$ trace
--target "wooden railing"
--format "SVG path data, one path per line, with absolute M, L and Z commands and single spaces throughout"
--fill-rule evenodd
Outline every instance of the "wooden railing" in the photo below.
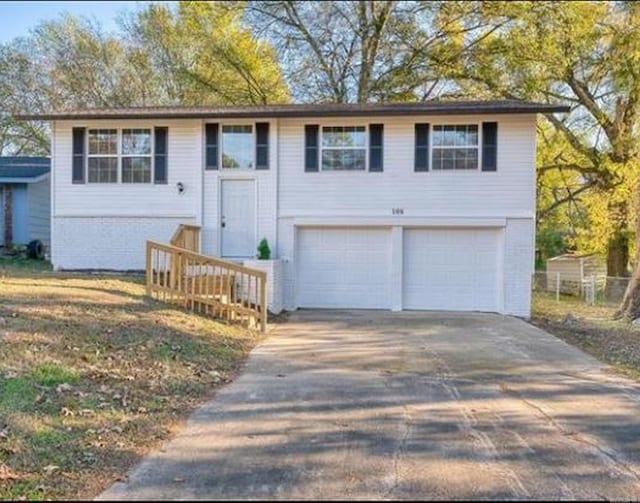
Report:
M 170 241 L 171 245 L 181 248 L 196 252 L 200 252 L 200 227 L 195 225 L 185 224 L 180 224 L 174 233 Z
M 266 331 L 267 315 L 266 273 L 194 252 L 180 247 L 147 241 L 146 248 L 146 283 L 148 295 L 166 302 L 178 304 L 193 311 L 232 321 L 244 322 L 249 326 L 259 326 L 262 331 Z

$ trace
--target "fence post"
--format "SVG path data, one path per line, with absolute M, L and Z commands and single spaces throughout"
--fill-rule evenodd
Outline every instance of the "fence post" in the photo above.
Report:
M 591 301 L 591 305 L 595 305 L 596 301 L 596 296 L 597 290 L 596 292 L 597 286 L 596 277 L 597 276 L 593 275 L 591 276 L 592 296 Z
M 261 315 L 261 331 L 266 333 L 267 315 L 267 299 L 266 278 L 266 274 L 261 278 L 260 285 L 260 294 L 261 300 L 260 298 L 261 309 L 260 307 Z
M 558 271 L 556 274 L 556 302 L 559 302 L 560 298 L 560 274 Z
M 151 297 L 151 293 L 152 273 L 153 275 L 152 266 L 152 250 L 151 245 L 148 240 L 146 243 L 146 285 L 147 295 Z

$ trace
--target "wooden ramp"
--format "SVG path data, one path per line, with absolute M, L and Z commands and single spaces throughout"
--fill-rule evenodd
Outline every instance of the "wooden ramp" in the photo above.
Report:
M 152 241 L 146 242 L 146 286 L 148 295 L 164 302 L 180 305 L 195 312 L 234 322 L 239 322 L 251 327 L 259 327 L 262 332 L 266 331 L 267 315 L 267 302 L 266 273 L 230 262 L 198 253 L 199 243 L 199 228 L 195 226 L 181 226 L 172 238 L 172 244 L 165 244 Z

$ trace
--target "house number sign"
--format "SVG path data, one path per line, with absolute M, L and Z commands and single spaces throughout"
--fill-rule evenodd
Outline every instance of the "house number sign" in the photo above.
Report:
M 392 208 L 392 215 L 404 215 L 404 209 L 402 208 Z

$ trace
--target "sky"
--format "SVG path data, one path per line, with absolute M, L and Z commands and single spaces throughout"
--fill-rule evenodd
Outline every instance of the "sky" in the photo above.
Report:
M 120 12 L 135 10 L 143 4 L 143 2 L 129 1 L 6 1 L 0 1 L 0 43 L 5 43 L 18 36 L 28 35 L 30 30 L 43 21 L 55 19 L 65 12 L 79 16 L 84 16 L 97 19 L 106 31 L 112 31 L 117 28 L 116 19 Z

